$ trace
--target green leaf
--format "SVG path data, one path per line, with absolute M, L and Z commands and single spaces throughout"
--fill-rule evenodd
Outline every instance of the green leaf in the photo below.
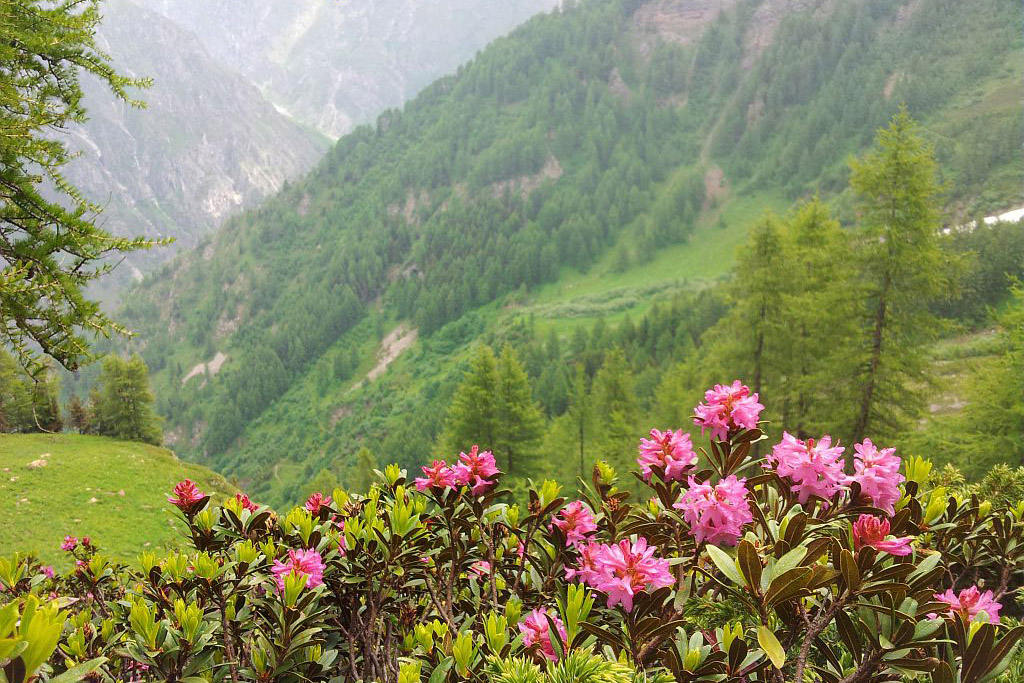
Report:
M 65 672 L 59 675 L 49 679 L 50 683 L 74 683 L 81 680 L 98 669 L 107 661 L 107 657 L 98 657 L 75 666 L 69 669 Z M 182 683 L 188 683 L 187 678 Z
M 745 582 L 736 566 L 735 560 L 727 553 L 716 546 L 708 545 L 706 550 L 710 558 L 721 572 L 734 583 L 739 586 L 745 585 Z
M 781 644 L 773 632 L 767 627 L 762 625 L 758 627 L 757 635 L 757 639 L 760 646 L 765 652 L 772 663 L 776 668 L 781 670 L 786 661 L 786 654 Z

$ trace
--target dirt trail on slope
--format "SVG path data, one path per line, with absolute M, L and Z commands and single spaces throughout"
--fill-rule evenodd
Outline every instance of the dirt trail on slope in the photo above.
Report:
M 378 361 L 377 365 L 367 373 L 366 381 L 372 381 L 382 374 L 395 359 L 415 342 L 418 336 L 418 330 L 402 323 L 389 333 L 382 341 L 377 353 Z

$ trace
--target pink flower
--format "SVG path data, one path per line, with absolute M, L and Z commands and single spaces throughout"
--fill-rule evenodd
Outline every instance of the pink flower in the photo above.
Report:
M 499 474 L 493 454 L 489 451 L 480 451 L 478 446 L 474 444 L 469 454 L 464 452 L 459 455 L 460 462 L 454 466 L 454 472 L 456 484 L 462 486 L 471 486 L 471 492 L 475 495 L 481 495 L 494 485 L 492 478 Z
M 753 520 L 750 504 L 744 478 L 739 479 L 733 474 L 721 480 L 715 487 L 705 483 L 698 483 L 691 475 L 688 480 L 689 487 L 672 507 L 683 511 L 683 516 L 690 527 L 690 534 L 694 536 L 698 544 L 705 542 L 714 545 L 735 545 L 742 534 L 742 527 Z
M 415 485 L 418 491 L 424 491 L 429 488 L 433 488 L 442 489 L 446 487 L 456 487 L 456 473 L 448 466 L 444 460 L 437 460 L 435 459 L 430 467 L 421 467 L 425 477 L 415 479 Z
M 54 578 L 55 572 L 53 566 L 44 565 L 40 567 L 41 571 L 46 577 L 50 579 Z
M 598 568 L 598 559 L 603 553 L 606 545 L 594 542 L 589 542 L 585 545 L 576 546 L 580 554 L 577 567 L 566 567 L 565 572 L 566 580 L 570 581 L 577 577 L 581 582 L 593 586 L 597 584 L 599 573 Z
M 74 536 L 66 535 L 61 545 L 61 550 L 68 552 L 73 551 L 77 547 L 78 543 L 78 539 Z
M 490 575 L 492 568 L 490 563 L 484 560 L 480 560 L 471 565 L 469 571 L 478 577 L 483 578 Z
M 705 393 L 705 402 L 696 406 L 694 422 L 703 430 L 710 429 L 712 438 L 721 441 L 727 440 L 729 431 L 735 429 L 750 430 L 756 428 L 758 418 L 764 406 L 758 402 L 758 393 L 751 394 L 749 388 L 736 379 L 731 386 L 716 385 Z
M 586 540 L 586 536 L 597 530 L 594 516 L 590 508 L 581 501 L 573 501 L 564 507 L 552 520 L 552 527 L 558 527 L 566 537 L 566 546 L 577 545 Z
M 864 546 L 895 556 L 905 556 L 912 553 L 911 544 L 913 537 L 889 537 L 890 524 L 888 520 L 864 514 L 859 516 L 853 526 L 854 549 L 858 550 Z
M 589 545 L 584 551 L 579 571 L 574 573 L 591 586 L 608 594 L 607 604 L 609 608 L 620 603 L 627 612 L 632 611 L 634 596 L 638 593 L 672 585 L 676 582 L 669 570 L 669 561 L 654 557 L 655 548 L 647 546 L 646 538 L 641 537 L 632 543 L 625 538 L 616 545 Z M 583 563 L 589 563 L 591 567 L 585 568 Z
M 782 442 L 774 446 L 772 452 L 767 458 L 768 463 L 775 466 L 778 475 L 793 482 L 792 490 L 798 494 L 799 503 L 804 504 L 814 495 L 828 501 L 842 488 L 846 479 L 843 469 L 842 454 L 845 448 L 837 446 L 831 447 L 831 436 L 825 435 L 816 443 L 812 438 L 804 442 L 784 431 Z
M 84 536 L 81 538 L 81 542 L 84 547 L 88 547 L 91 546 L 91 538 L 88 536 Z
M 961 591 L 959 595 L 955 595 L 952 589 L 948 589 L 945 593 L 933 595 L 935 599 L 950 605 L 949 616 L 960 614 L 967 621 L 973 620 L 981 610 L 987 613 L 990 623 L 996 624 L 1000 623 L 999 612 L 1003 606 L 994 600 L 992 590 L 981 593 L 975 585 Z
M 251 501 L 247 494 L 241 493 L 237 493 L 234 498 L 239 502 L 243 509 L 248 511 L 253 512 L 259 509 L 259 506 Z
M 332 501 L 330 496 L 324 497 L 322 493 L 318 492 L 313 492 L 308 498 L 304 506 L 306 510 L 310 512 L 313 516 L 317 516 L 320 512 L 321 507 L 330 505 Z
M 533 609 L 518 625 L 523 637 L 523 643 L 526 648 L 530 648 L 536 644 L 545 658 L 551 661 L 557 661 L 558 657 L 554 650 L 550 636 L 550 624 L 548 620 L 549 613 L 546 608 Z M 567 637 L 564 625 L 557 615 L 549 615 L 556 627 L 560 640 L 563 644 Z
M 656 466 L 663 470 L 665 480 L 670 481 L 674 480 L 681 481 L 686 472 L 696 466 L 697 456 L 692 447 L 690 436 L 681 430 L 662 432 L 653 428 L 650 433 L 651 439 L 641 439 L 639 446 L 639 457 L 637 461 L 641 467 L 644 479 L 649 482 L 652 474 L 652 467 Z
M 895 448 L 878 449 L 868 438 L 863 443 L 853 446 L 856 453 L 854 462 L 855 474 L 847 478 L 847 482 L 858 482 L 862 493 L 870 499 L 875 507 L 884 510 L 891 516 L 895 511 L 894 505 L 901 497 L 900 485 L 905 479 L 899 472 L 901 459 L 894 455 Z
M 186 479 L 174 486 L 173 495 L 166 500 L 171 503 L 183 511 L 188 512 L 192 510 L 198 502 L 204 498 L 204 495 L 190 479 Z
M 285 577 L 291 573 L 306 577 L 305 587 L 314 588 L 323 584 L 323 571 L 325 566 L 319 552 L 311 550 L 289 550 L 288 562 L 274 561 L 271 571 L 274 576 L 279 591 L 283 592 L 285 588 Z

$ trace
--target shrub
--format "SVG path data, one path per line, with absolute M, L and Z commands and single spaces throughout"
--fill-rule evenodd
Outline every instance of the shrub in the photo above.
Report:
M 859 443 L 848 468 L 844 448 L 827 438 L 801 440 L 788 435 L 764 457 L 757 396 L 738 383 L 714 388 L 695 412 L 697 425 L 714 435 L 702 450 L 676 430 L 654 431 L 638 445 L 642 471 L 632 475 L 651 491 L 651 499 L 632 503 L 613 469 L 599 461 L 577 501 L 567 502 L 553 481 L 531 487 L 524 508 L 509 500 L 491 454 L 472 449 L 452 464 L 437 459 L 413 482 L 396 465 L 386 468 L 366 494 L 316 494 L 283 517 L 240 494 L 218 508 L 192 482 L 181 482 L 169 498 L 186 522 L 189 551 L 142 555 L 137 569 L 105 560 L 90 539 L 64 539 L 74 569 L 53 577 L 28 556 L 0 563 L 0 585 L 17 611 L 40 599 L 69 607 L 55 652 L 37 673 L 43 680 L 88 661 L 105 680 L 303 681 L 683 681 L 867 683 L 912 680 L 975 683 L 992 680 L 1008 667 L 1024 628 L 1015 625 L 1013 597 L 1024 569 L 1024 503 L 989 502 L 941 487 L 926 487 L 932 466 L 918 457 L 901 461 L 892 450 Z M 11 669 L 25 655 L 0 649 Z

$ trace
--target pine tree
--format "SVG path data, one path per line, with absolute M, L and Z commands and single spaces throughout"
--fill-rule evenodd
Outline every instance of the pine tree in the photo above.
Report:
M 782 312 L 777 322 L 785 331 L 783 344 L 775 360 L 779 384 L 771 399 L 783 406 L 782 427 L 804 438 L 830 431 L 835 436 L 849 434 L 851 425 L 841 423 L 840 417 L 851 413 L 848 369 L 857 337 L 857 317 L 859 306 L 856 284 L 851 276 L 851 270 L 837 263 L 837 255 L 849 252 L 848 239 L 821 201 L 815 198 L 797 207 L 789 221 L 784 234 L 784 265 L 781 269 L 789 281 L 782 295 Z
M 369 491 L 375 479 L 374 470 L 378 468 L 378 464 L 373 452 L 363 445 L 358 451 L 346 477 L 346 485 L 350 491 L 354 493 L 365 494 Z
M 463 451 L 474 445 L 493 450 L 497 447 L 499 431 L 499 378 L 496 358 L 490 346 L 480 344 L 476 350 L 469 368 L 454 394 L 447 418 L 444 438 L 445 450 L 451 453 Z
M 705 383 L 741 378 L 762 395 L 776 389 L 779 382 L 778 365 L 785 352 L 785 341 L 789 331 L 783 319 L 785 291 L 793 284 L 786 271 L 782 229 L 777 218 L 770 214 L 765 216 L 753 230 L 746 244 L 739 252 L 728 291 L 733 308 L 706 334 L 709 365 L 717 375 L 704 378 Z
M 623 472 L 632 467 L 637 439 L 638 411 L 632 372 L 622 350 L 615 347 L 605 354 L 604 362 L 595 377 L 592 389 L 594 415 L 598 416 L 596 434 L 597 449 L 601 457 Z
M 889 127 L 878 132 L 874 149 L 852 163 L 851 186 L 859 201 L 861 230 L 857 240 L 858 263 L 866 293 L 867 309 L 863 333 L 865 344 L 851 371 L 857 403 L 853 423 L 853 439 L 858 442 L 866 436 L 888 436 L 919 415 L 925 403 L 920 389 L 925 383 L 926 343 L 933 340 L 941 325 L 928 305 L 943 295 L 948 280 L 939 241 L 940 224 L 936 198 L 939 192 L 933 150 L 921 137 L 917 125 L 903 108 L 893 118 Z
M 68 419 L 70 426 L 81 434 L 85 434 L 89 432 L 90 426 L 90 419 L 86 405 L 81 400 L 77 395 L 73 395 L 69 401 L 67 407 Z
M 587 381 L 585 368 L 582 362 L 577 362 L 574 367 L 573 378 L 569 398 L 568 415 L 571 422 L 571 431 L 574 444 L 574 454 L 577 458 L 578 470 L 575 475 L 587 481 L 587 450 L 591 436 L 592 424 L 592 413 L 590 396 L 587 387 Z
M 0 432 L 15 432 L 26 431 L 25 426 L 31 423 L 32 402 L 30 393 L 23 370 L 13 358 L 0 348 Z
M 497 444 L 495 454 L 499 461 L 505 463 L 505 472 L 511 477 L 522 477 L 530 472 L 530 466 L 536 458 L 544 426 L 540 410 L 533 400 L 529 379 L 511 346 L 505 345 L 497 364 L 499 387 Z
M 158 445 L 163 441 L 159 420 L 153 410 L 153 395 L 149 389 L 148 371 L 144 362 L 138 354 L 126 360 L 114 354 L 105 358 L 99 380 L 99 389 L 96 397 L 94 413 L 98 434 Z
M 101 17 L 99 0 L 48 2 L 39 0 L 0 3 L 0 68 L 4 75 L 4 87 L 0 92 L 0 154 L 4 160 L 0 176 L 0 273 L 0 341 L 17 351 L 24 365 L 37 368 L 38 350 L 72 370 L 89 355 L 85 333 L 121 331 L 83 291 L 88 284 L 111 267 L 105 257 L 154 245 L 147 240 L 114 238 L 96 226 L 94 217 L 101 209 L 88 201 L 61 176 L 63 166 L 75 156 L 68 150 L 64 130 L 86 119 L 80 78 L 88 72 L 108 87 L 117 98 L 133 106 L 142 106 L 127 95 L 126 88 L 145 86 L 147 81 L 122 77 L 113 70 L 109 57 L 95 47 L 95 31 Z M 44 185 L 58 190 L 58 198 L 48 197 Z

